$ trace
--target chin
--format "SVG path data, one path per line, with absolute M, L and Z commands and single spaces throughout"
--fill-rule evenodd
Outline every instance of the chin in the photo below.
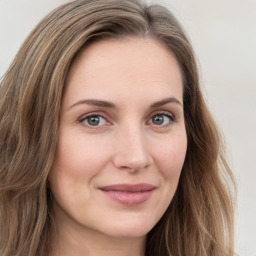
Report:
M 143 219 L 137 218 L 139 219 L 134 219 L 128 218 L 130 219 L 123 219 L 122 221 L 116 222 L 111 222 L 106 225 L 102 226 L 101 230 L 105 233 L 109 233 L 107 234 L 114 237 L 129 237 L 131 238 L 142 237 L 146 236 L 156 223 L 151 221 L 146 220 L 145 218 Z

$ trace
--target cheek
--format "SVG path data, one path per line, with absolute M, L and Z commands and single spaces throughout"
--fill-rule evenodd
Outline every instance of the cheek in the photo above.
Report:
M 98 143 L 93 142 L 88 138 L 84 138 L 70 133 L 65 135 L 61 134 L 57 147 L 54 164 L 49 176 L 50 187 L 56 202 L 60 205 L 62 209 L 72 212 L 72 208 L 79 209 L 83 209 L 85 202 L 89 203 L 89 200 L 92 195 L 93 179 L 102 169 L 104 165 L 103 155 L 101 154 Z M 101 155 L 101 162 L 99 158 Z
M 162 174 L 165 179 L 170 179 L 176 181 L 179 177 L 185 159 L 187 147 L 187 139 L 185 135 L 181 136 L 173 137 L 170 140 L 166 139 L 159 148 L 158 146 L 157 150 L 156 155 L 158 159 L 156 162 L 157 162 L 158 167 Z
M 79 191 L 88 190 L 90 181 L 97 171 L 97 165 L 95 165 L 94 154 L 93 150 L 85 141 L 78 137 L 71 134 L 64 133 L 60 133 L 55 159 L 52 169 L 49 175 L 49 180 L 52 192 L 56 197 L 65 198 L 69 198 L 69 195 L 79 195 Z M 90 150 L 87 150 L 89 146 Z
M 62 134 L 58 143 L 56 155 L 55 160 L 55 169 L 60 170 L 63 174 L 73 176 L 71 177 L 84 179 L 86 178 L 90 179 L 91 176 L 93 176 L 103 167 L 107 157 L 106 152 L 104 149 L 104 143 L 99 143 L 95 138 L 87 137 L 82 134 L 76 133 L 71 133 L 67 134 Z

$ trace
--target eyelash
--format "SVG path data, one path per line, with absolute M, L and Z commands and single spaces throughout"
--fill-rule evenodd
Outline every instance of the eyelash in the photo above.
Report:
M 164 125 L 161 125 L 151 124 L 158 128 L 164 128 L 168 127 L 174 123 L 175 121 L 176 123 L 176 117 L 172 114 L 168 113 L 170 112 L 163 111 L 159 111 L 161 112 L 154 113 L 149 120 L 152 120 L 152 118 L 159 115 L 160 116 L 164 116 L 168 118 L 169 120 L 169 122 L 168 123 Z
M 151 124 L 155 127 L 160 128 L 165 128 L 176 122 L 176 117 L 172 114 L 169 113 L 171 112 L 161 111 L 159 112 L 157 112 L 152 115 L 147 123 L 150 121 L 152 122 L 152 118 L 158 115 L 160 116 L 164 116 L 168 118 L 169 120 L 170 121 L 166 124 L 162 125 Z M 85 115 L 81 117 L 78 121 L 80 123 L 82 123 L 89 119 L 87 118 L 94 117 L 99 117 L 104 119 L 108 123 L 111 123 L 109 122 L 108 122 L 106 117 L 104 117 L 104 115 L 97 113 L 91 113 L 86 115 Z M 102 126 L 96 125 L 94 126 L 89 124 L 83 124 L 86 126 L 93 129 L 98 129 L 107 125 L 100 125 Z M 109 124 L 107 124 L 108 127 Z M 88 121 L 86 122 L 88 123 Z
M 80 122 L 78 123 L 82 123 L 89 119 L 89 118 L 94 117 L 99 117 L 105 119 L 107 123 L 107 117 L 106 119 L 103 115 L 96 113 L 90 113 L 92 114 L 85 115 L 81 117 L 78 121 Z M 97 126 L 99 125 L 94 126 L 89 124 L 84 124 L 84 125 L 93 129 L 97 129 L 101 127 L 103 126 Z

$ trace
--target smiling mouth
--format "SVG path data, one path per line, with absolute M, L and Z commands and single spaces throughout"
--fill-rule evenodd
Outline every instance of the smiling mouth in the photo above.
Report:
M 120 184 L 101 187 L 99 189 L 107 196 L 113 200 L 117 202 L 125 205 L 132 206 L 138 205 L 143 203 L 150 199 L 154 190 L 156 189 L 156 187 L 150 184 L 144 183 L 140 183 L 142 184 Z

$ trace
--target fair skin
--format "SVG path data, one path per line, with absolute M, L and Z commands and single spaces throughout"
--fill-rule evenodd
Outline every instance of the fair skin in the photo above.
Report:
M 82 50 L 71 66 L 67 79 L 62 105 L 58 145 L 54 165 L 49 177 L 53 198 L 53 212 L 56 224 L 56 230 L 53 236 L 52 255 L 93 256 L 144 256 L 146 235 L 160 219 L 169 205 L 176 190 L 186 153 L 187 141 L 184 119 L 181 74 L 176 59 L 164 46 L 152 39 L 147 38 L 126 38 L 119 40 L 110 39 L 97 42 Z

